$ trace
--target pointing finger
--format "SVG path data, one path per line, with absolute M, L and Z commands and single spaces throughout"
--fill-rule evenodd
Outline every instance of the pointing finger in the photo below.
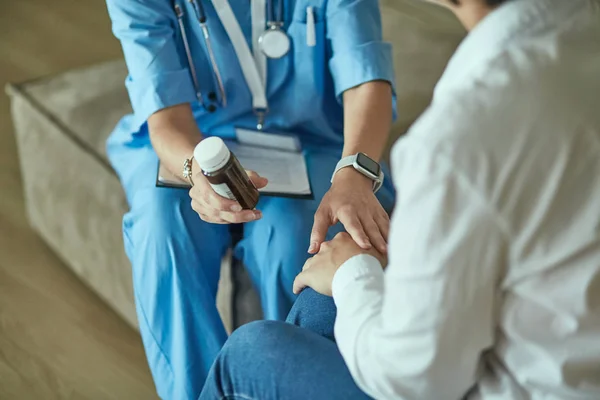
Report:
M 309 254 L 314 254 L 318 252 L 322 243 L 324 242 L 328 230 L 331 225 L 330 219 L 324 211 L 320 207 L 316 214 L 315 213 L 314 222 L 310 239 L 310 246 L 308 250 Z

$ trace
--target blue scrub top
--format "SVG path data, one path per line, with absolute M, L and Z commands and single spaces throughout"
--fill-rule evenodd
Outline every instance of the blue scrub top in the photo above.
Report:
M 303 143 L 341 145 L 343 141 L 343 112 L 340 95 L 346 90 L 366 82 L 376 80 L 394 81 L 391 44 L 383 42 L 380 11 L 377 0 L 285 0 L 285 29 L 292 40 L 292 48 L 284 58 L 268 60 L 267 92 L 270 110 L 265 123 L 265 131 L 298 133 Z M 235 126 L 254 128 L 257 121 L 252 109 L 252 98 L 232 45 L 210 1 L 201 0 L 205 10 L 213 49 L 226 90 L 227 106 L 223 108 L 216 102 L 217 110 L 211 113 L 198 103 L 172 0 L 107 0 L 108 8 L 113 24 L 113 32 L 122 44 L 129 73 L 126 83 L 134 113 L 128 126 L 137 133 L 144 125 L 149 116 L 161 109 L 181 103 L 191 103 L 196 119 L 203 134 L 209 136 L 233 137 Z M 209 104 L 208 92 L 219 93 L 195 10 L 188 1 L 179 1 L 184 13 L 183 18 L 197 76 L 205 104 Z M 231 6 L 252 49 L 250 0 L 230 0 Z M 308 47 L 306 37 L 307 6 L 313 6 L 316 22 L 316 46 Z

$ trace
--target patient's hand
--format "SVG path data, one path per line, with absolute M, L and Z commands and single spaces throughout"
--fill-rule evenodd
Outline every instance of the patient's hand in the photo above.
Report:
M 332 241 L 323 243 L 318 254 L 308 260 L 305 264 L 302 271 L 296 278 L 294 282 L 293 289 L 295 294 L 300 293 L 305 287 L 309 287 L 322 294 L 332 296 L 332 284 L 333 278 L 338 269 L 347 261 L 354 256 L 361 254 L 370 254 L 377 258 L 383 266 L 387 265 L 387 260 L 385 255 L 374 249 L 365 250 L 358 246 L 349 234 L 345 233 L 339 233 Z

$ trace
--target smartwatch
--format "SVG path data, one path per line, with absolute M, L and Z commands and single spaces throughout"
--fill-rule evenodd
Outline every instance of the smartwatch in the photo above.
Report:
M 360 173 L 373 181 L 373 190 L 375 194 L 382 186 L 384 179 L 384 174 L 380 164 L 363 153 L 358 153 L 354 155 L 342 158 L 338 163 L 331 179 L 332 183 L 337 172 L 342 169 L 348 167 L 352 167 Z

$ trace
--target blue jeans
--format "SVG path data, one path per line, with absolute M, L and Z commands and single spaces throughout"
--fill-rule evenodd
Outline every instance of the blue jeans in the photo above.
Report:
M 259 321 L 245 325 L 234 332 L 221 351 L 212 367 L 199 400 L 228 399 L 259 400 L 337 400 L 370 399 L 355 384 L 348 370 L 333 338 L 333 332 L 336 310 L 332 299 L 307 289 L 299 296 L 288 317 L 287 323 L 272 321 Z

